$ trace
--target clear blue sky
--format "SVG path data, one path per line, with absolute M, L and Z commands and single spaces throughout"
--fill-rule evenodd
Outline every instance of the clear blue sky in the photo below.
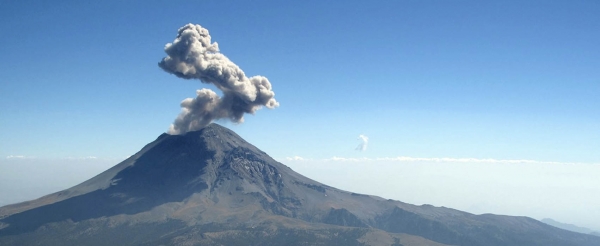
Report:
M 182 80 L 162 71 L 157 64 L 165 55 L 163 46 L 175 38 L 178 28 L 188 23 L 199 24 L 208 29 L 223 53 L 244 70 L 248 76 L 261 75 L 269 78 L 281 106 L 273 110 L 263 109 L 240 125 L 220 121 L 275 158 L 297 156 L 319 160 L 335 156 L 347 158 L 374 158 L 404 156 L 431 158 L 439 157 L 462 158 L 524 159 L 548 162 L 600 163 L 600 25 L 600 1 L 241 1 L 19 1 L 0 1 L 0 52 L 3 61 L 0 70 L 0 157 L 20 155 L 39 158 L 95 157 L 121 159 L 134 153 L 165 131 L 180 111 L 179 102 L 185 98 L 195 96 L 195 90 L 208 86 L 197 81 Z M 367 152 L 356 151 L 359 133 L 370 137 Z
M 271 81 L 281 106 L 274 110 L 263 109 L 240 126 L 224 123 L 275 157 L 298 155 L 316 158 L 357 155 L 373 157 L 405 155 L 427 157 L 467 157 L 578 162 L 600 162 L 600 25 L 600 1 L 377 1 L 297 1 L 293 3 L 277 1 L 69 1 L 26 1 L 0 2 L 0 50 L 4 61 L 0 69 L 0 120 L 3 130 L 0 134 L 0 155 L 22 155 L 42 157 L 84 156 L 117 157 L 130 155 L 166 130 L 179 111 L 179 101 L 195 95 L 195 90 L 206 86 L 195 81 L 181 80 L 162 71 L 157 64 L 164 55 L 163 46 L 174 39 L 177 29 L 188 22 L 206 26 L 224 54 L 250 75 L 264 75 Z M 359 133 L 370 137 L 370 151 L 358 154 L 354 150 Z

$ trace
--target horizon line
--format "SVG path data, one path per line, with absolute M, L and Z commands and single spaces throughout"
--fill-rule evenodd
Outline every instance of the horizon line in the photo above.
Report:
M 321 159 L 306 158 L 299 156 L 291 156 L 293 157 L 275 158 L 280 161 L 314 161 L 337 162 L 381 162 L 385 161 L 392 162 L 433 162 L 440 163 L 444 162 L 461 163 L 477 163 L 512 164 L 549 164 L 572 165 L 598 165 L 600 163 L 588 162 L 569 162 L 547 161 L 524 159 L 505 159 L 483 158 L 464 158 L 442 157 L 412 157 L 408 156 L 386 157 L 378 157 L 374 158 L 364 157 L 359 158 L 349 157 L 351 158 L 334 156 L 330 158 L 319 158 Z

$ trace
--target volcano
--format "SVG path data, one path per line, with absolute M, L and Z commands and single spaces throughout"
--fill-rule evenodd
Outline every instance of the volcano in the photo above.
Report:
M 133 156 L 102 173 L 74 187 L 33 200 L 0 208 L 0 245 L 397 245 L 575 245 L 600 246 L 600 238 L 559 229 L 530 218 L 487 214 L 476 215 L 448 208 L 428 205 L 417 206 L 393 200 L 345 191 L 319 183 L 301 175 L 275 160 L 228 129 L 216 124 L 211 124 L 201 130 L 179 135 L 163 134 Z

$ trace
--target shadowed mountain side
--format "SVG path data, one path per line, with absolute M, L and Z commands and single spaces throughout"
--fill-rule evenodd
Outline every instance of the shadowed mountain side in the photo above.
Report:
M 147 245 L 170 244 L 231 245 L 241 243 L 252 245 L 507 245 L 569 245 L 600 246 L 600 238 L 558 229 L 529 218 L 491 215 L 475 215 L 448 208 L 427 205 L 417 206 L 373 196 L 351 193 L 327 186 L 300 175 L 245 141 L 232 131 L 213 123 L 201 130 L 183 135 L 162 135 L 135 155 L 103 173 L 75 187 L 32 201 L 0 208 L 0 245 L 10 245 L 19 242 L 48 245 L 59 241 L 62 245 L 123 244 Z M 120 239 L 110 243 L 102 238 L 109 235 Z M 127 238 L 127 231 L 137 235 Z
M 570 232 L 552 227 L 533 219 L 526 217 L 505 216 L 488 214 L 476 215 L 465 213 L 461 215 L 425 217 L 421 215 L 398 208 L 397 208 L 376 218 L 376 227 L 389 232 L 400 232 L 420 236 L 434 241 L 456 245 L 522 245 L 600 245 L 599 241 L 581 234 L 577 235 Z M 431 207 L 436 210 L 441 208 Z
M 594 231 L 591 229 L 570 224 L 564 223 L 559 222 L 549 218 L 545 218 L 540 221 L 547 224 L 558 228 L 575 232 L 593 235 L 598 236 L 600 236 L 600 232 L 596 231 Z
M 202 142 L 192 138 L 185 138 L 178 136 L 169 137 L 165 134 L 158 138 L 157 142 L 151 150 L 139 156 L 133 165 L 128 165 L 110 179 L 109 186 L 53 203 L 16 214 L 1 221 L 12 225 L 0 232 L 0 235 L 18 233 L 34 230 L 46 223 L 70 220 L 76 222 L 89 219 L 120 214 L 136 214 L 168 202 L 181 201 L 193 194 L 207 188 L 207 184 L 198 178 L 204 171 L 205 167 L 214 153 L 203 148 L 197 149 L 188 149 L 189 146 L 202 146 Z M 171 168 L 172 164 L 177 163 L 177 168 Z M 77 190 L 77 186 L 72 190 Z M 68 189 L 65 193 L 69 193 Z

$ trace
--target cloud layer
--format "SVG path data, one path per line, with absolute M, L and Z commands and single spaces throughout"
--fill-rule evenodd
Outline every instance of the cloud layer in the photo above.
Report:
M 10 155 L 6 156 L 6 159 L 32 159 L 36 158 L 35 156 L 31 156 L 19 155 Z
M 200 129 L 217 119 L 228 119 L 237 123 L 243 122 L 245 113 L 254 113 L 263 106 L 270 108 L 278 107 L 279 103 L 274 99 L 275 94 L 269 81 L 266 77 L 260 76 L 246 77 L 245 73 L 234 63 L 221 53 L 216 42 L 211 42 L 211 37 L 208 30 L 199 25 L 187 24 L 179 29 L 176 39 L 165 46 L 166 55 L 158 65 L 165 71 L 185 79 L 197 79 L 204 83 L 213 84 L 223 93 L 222 98 L 210 89 L 203 89 L 197 90 L 195 98 L 184 99 L 181 103 L 182 111 L 171 126 L 168 133 L 173 134 L 179 134 Z
M 585 163 L 559 162 L 533 160 L 517 159 L 502 159 L 480 158 L 454 158 L 442 157 L 440 158 L 436 157 L 432 158 L 414 157 L 401 156 L 395 157 L 390 157 L 368 158 L 367 157 L 359 158 L 340 157 L 334 156 L 330 158 L 322 159 L 317 159 L 305 158 L 298 156 L 284 158 L 287 161 L 320 161 L 343 162 L 425 162 L 448 163 L 483 163 L 506 164 L 587 164 Z M 590 165 L 595 163 L 586 163 Z

